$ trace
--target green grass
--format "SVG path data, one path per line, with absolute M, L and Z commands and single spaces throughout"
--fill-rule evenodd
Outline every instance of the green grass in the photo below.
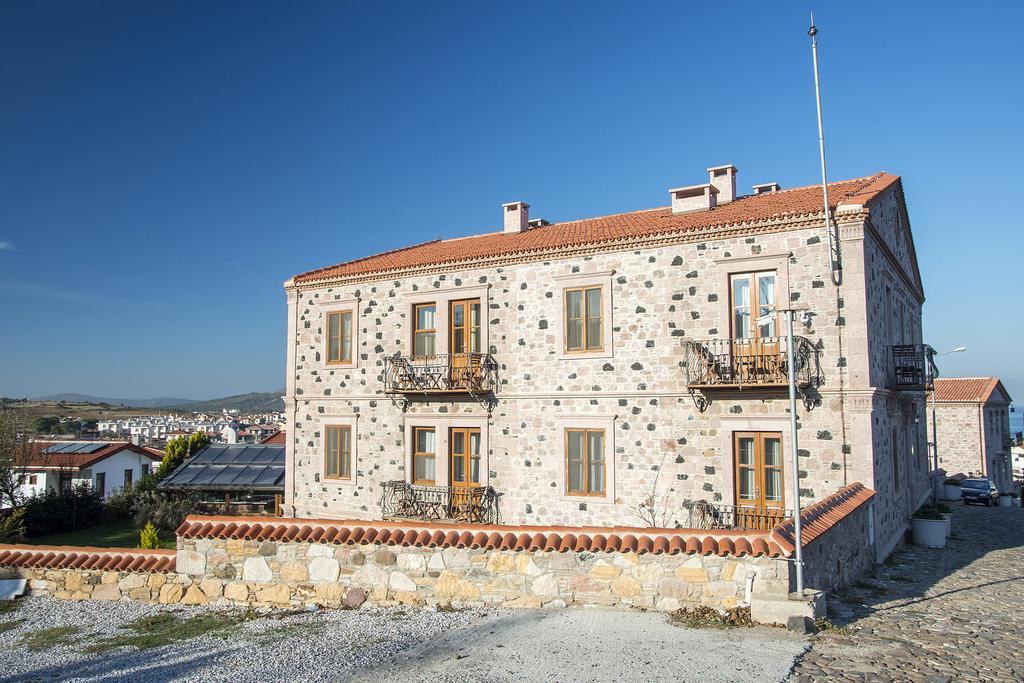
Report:
M 140 649 L 149 649 L 173 644 L 208 634 L 225 636 L 256 615 L 248 612 L 234 612 L 230 613 L 210 612 L 183 619 L 165 611 L 151 616 L 143 617 L 121 627 L 126 633 L 97 641 L 83 649 L 86 654 L 104 653 L 120 647 L 134 647 Z
M 132 525 L 131 520 L 123 519 L 119 519 L 102 523 L 77 531 L 30 538 L 25 542 L 32 544 L 41 545 L 53 545 L 130 548 L 136 548 L 139 544 L 139 532 Z M 160 548 L 175 549 L 175 539 L 164 537 L 160 539 Z
M 49 649 L 57 646 L 70 645 L 72 641 L 82 630 L 76 626 L 69 626 L 65 627 L 56 627 L 38 630 L 26 634 L 20 639 L 19 643 L 30 651 L 39 651 Z
M 20 605 L 16 600 L 7 600 L 3 601 L 0 601 L 0 615 L 4 615 L 11 614 L 17 611 Z
M 18 620 L 6 621 L 0 622 L 0 634 L 6 633 L 18 627 L 23 620 L 17 619 Z

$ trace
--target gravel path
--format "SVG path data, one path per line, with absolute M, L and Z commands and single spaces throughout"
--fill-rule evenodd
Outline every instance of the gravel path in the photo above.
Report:
M 448 612 L 409 608 L 365 608 L 353 611 L 269 612 L 244 621 L 219 636 L 207 634 L 172 645 L 143 650 L 125 646 L 102 654 L 85 654 L 82 650 L 101 639 L 133 632 L 120 627 L 140 618 L 168 612 L 183 618 L 215 612 L 214 608 L 153 606 L 135 603 L 74 602 L 42 598 L 22 599 L 16 613 L 0 615 L 0 623 L 21 620 L 14 629 L 0 634 L 0 681 L 49 680 L 84 681 L 226 681 L 239 682 L 351 680 L 440 681 L 572 680 L 577 681 L 619 681 L 623 680 L 780 681 L 790 669 L 796 656 L 806 648 L 806 641 L 776 629 L 691 630 L 672 625 L 665 615 L 649 612 L 581 608 L 552 611 L 464 610 Z M 45 629 L 75 625 L 82 630 L 67 643 L 29 652 L 24 638 Z
M 943 550 L 910 546 L 894 555 L 889 562 L 838 599 L 830 596 L 829 604 L 833 619 L 842 629 L 816 635 L 808 652 L 799 661 L 792 676 L 794 681 L 840 680 L 858 681 L 893 680 L 940 682 L 955 680 L 984 681 L 1024 681 L 1024 510 L 1018 508 L 965 506 L 957 504 L 953 522 L 954 536 Z

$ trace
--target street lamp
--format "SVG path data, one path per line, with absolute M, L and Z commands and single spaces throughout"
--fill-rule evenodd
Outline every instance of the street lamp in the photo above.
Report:
M 933 455 L 934 471 L 939 471 L 939 460 L 937 448 L 937 437 L 936 408 L 934 380 L 931 392 L 931 418 L 932 426 L 931 443 Z M 939 353 L 933 355 L 933 358 L 954 353 L 959 353 L 966 352 L 967 348 L 963 346 L 959 346 L 952 349 Z

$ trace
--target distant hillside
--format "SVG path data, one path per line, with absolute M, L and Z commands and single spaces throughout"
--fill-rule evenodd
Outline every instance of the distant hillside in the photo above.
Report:
M 144 408 L 162 408 L 176 406 L 184 410 L 183 406 L 196 402 L 189 399 L 165 397 L 145 399 L 106 398 L 74 393 L 61 393 L 32 399 L 36 401 L 41 401 L 100 404 L 105 403 L 115 406 L 120 405 Z
M 276 411 L 284 411 L 283 399 L 284 389 L 274 392 L 256 392 L 203 401 L 188 402 L 177 406 L 169 406 L 173 409 L 192 412 L 218 412 L 224 409 L 236 409 L 244 413 L 254 413 Z

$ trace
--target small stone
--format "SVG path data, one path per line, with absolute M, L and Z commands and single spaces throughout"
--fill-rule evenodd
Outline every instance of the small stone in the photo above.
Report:
M 249 581 L 254 581 L 264 583 L 270 582 L 273 578 L 272 572 L 265 558 L 260 556 L 246 558 L 243 566 L 242 579 Z
M 395 565 L 397 560 L 395 553 L 389 550 L 381 548 L 374 552 L 373 557 L 376 564 L 383 566 Z
M 351 587 L 346 590 L 344 594 L 344 603 L 347 608 L 357 608 L 367 601 L 367 594 L 365 590 L 357 587 Z

